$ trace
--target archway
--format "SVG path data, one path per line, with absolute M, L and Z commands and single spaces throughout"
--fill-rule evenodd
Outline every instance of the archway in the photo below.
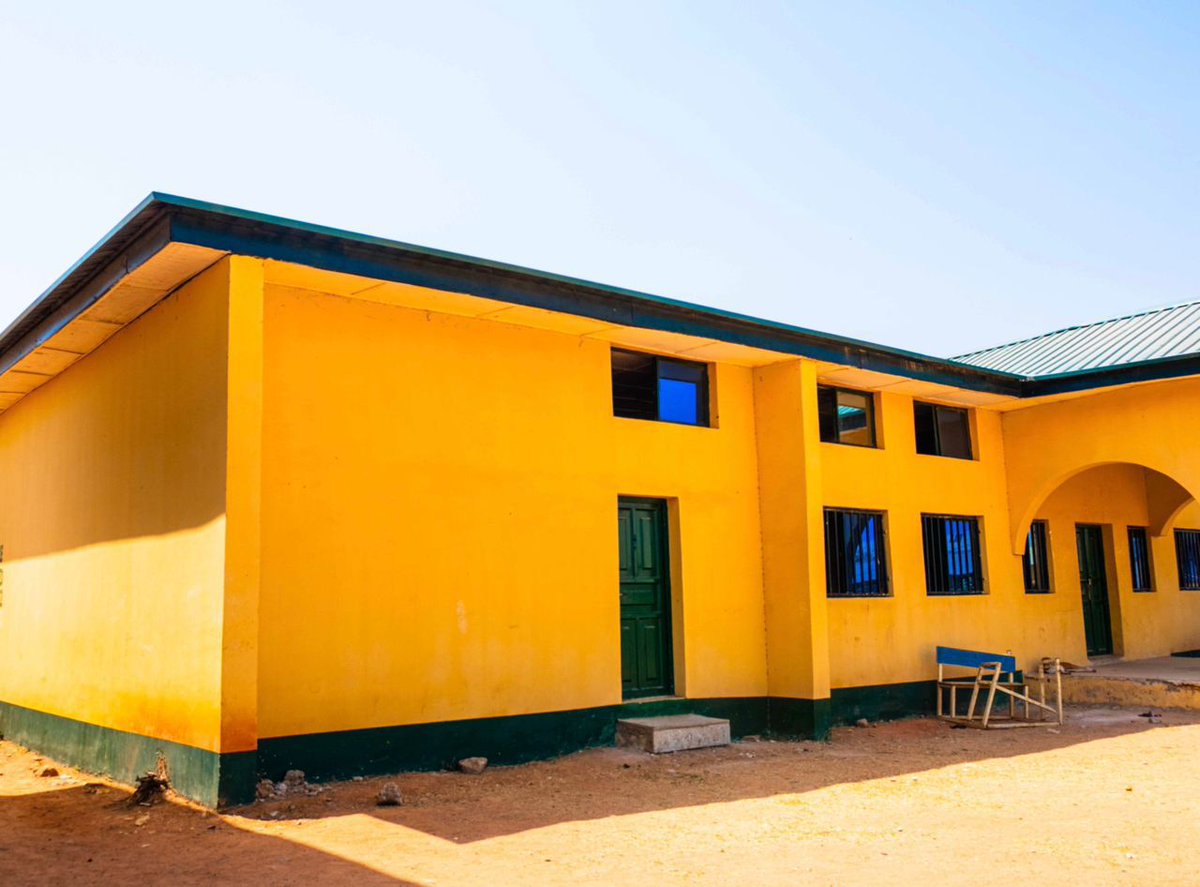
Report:
M 1152 536 L 1158 537 L 1168 532 L 1181 511 L 1197 497 L 1184 485 L 1166 473 L 1141 463 L 1129 461 L 1105 461 L 1079 465 L 1046 480 L 1028 500 L 1019 516 L 1010 511 L 1011 542 L 1013 554 L 1023 555 L 1030 526 L 1043 506 L 1056 492 L 1074 479 L 1089 472 L 1116 466 L 1125 466 L 1139 469 L 1144 472 L 1146 505 L 1149 531 Z M 1013 504 L 1010 496 L 1010 510 Z

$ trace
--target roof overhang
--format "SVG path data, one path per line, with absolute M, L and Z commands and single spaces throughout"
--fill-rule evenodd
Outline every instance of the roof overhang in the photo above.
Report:
M 882 380 L 880 386 L 903 390 L 907 381 L 972 395 L 966 401 L 982 404 L 1200 373 L 1200 357 L 1151 362 L 1155 366 L 1129 366 L 1033 379 L 630 290 L 302 222 L 157 193 L 151 194 L 0 334 L 0 411 L 59 372 L 224 255 L 239 254 L 383 282 L 432 290 L 593 320 L 605 325 L 672 334 L 814 360 Z

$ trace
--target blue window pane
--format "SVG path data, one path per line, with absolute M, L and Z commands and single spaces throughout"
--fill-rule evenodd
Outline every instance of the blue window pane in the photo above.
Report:
M 696 383 L 664 378 L 660 378 L 658 382 L 659 406 L 659 418 L 664 421 L 695 425 L 699 424 L 699 387 Z
M 957 590 L 970 590 L 973 585 L 975 570 L 975 555 L 970 525 L 966 521 L 950 520 L 945 523 L 947 562 L 947 571 L 951 581 L 951 587 Z
M 877 556 L 875 542 L 877 535 L 876 518 L 872 516 L 867 518 L 862 522 L 858 542 L 854 554 L 854 573 L 856 586 L 874 586 L 879 582 L 878 567 L 879 562 Z

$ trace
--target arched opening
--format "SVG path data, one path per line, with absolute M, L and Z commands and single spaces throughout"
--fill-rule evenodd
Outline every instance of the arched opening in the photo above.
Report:
M 1021 515 L 1011 515 L 1012 549 L 1014 554 L 1023 556 L 1031 525 L 1050 498 L 1067 485 L 1077 483 L 1080 478 L 1090 479 L 1102 490 L 1106 472 L 1110 474 L 1112 469 L 1133 469 L 1142 472 L 1144 488 L 1146 516 L 1143 525 L 1148 527 L 1152 536 L 1159 537 L 1169 531 L 1180 512 L 1196 498 L 1184 485 L 1165 473 L 1141 464 L 1130 462 L 1099 462 L 1076 467 L 1045 482 L 1037 494 L 1030 501 Z
M 1076 626 L 1069 630 L 1090 657 L 1114 654 L 1136 658 L 1168 652 L 1177 619 L 1165 595 L 1152 593 L 1177 587 L 1175 545 L 1167 538 L 1182 515 L 1197 500 L 1182 483 L 1162 472 L 1134 462 L 1106 462 L 1084 466 L 1054 481 L 1054 485 L 1021 518 L 1014 552 L 1024 555 L 1029 528 L 1036 520 L 1043 565 L 1048 559 L 1054 578 L 1051 588 L 1031 587 L 1027 571 L 1026 589 L 1032 593 L 1057 592 L 1058 602 L 1046 600 L 1043 609 L 1060 613 Z

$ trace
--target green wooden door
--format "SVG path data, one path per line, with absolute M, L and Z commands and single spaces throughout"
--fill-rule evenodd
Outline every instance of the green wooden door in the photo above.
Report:
M 1082 596 L 1082 603 L 1087 651 L 1089 655 L 1103 655 L 1112 653 L 1113 645 L 1102 533 L 1100 526 L 1086 525 L 1077 525 L 1077 546 Z
M 665 502 L 661 500 L 620 498 L 618 508 L 620 582 L 620 628 L 623 696 L 627 698 L 673 694 L 673 661 L 671 639 L 667 527 Z

